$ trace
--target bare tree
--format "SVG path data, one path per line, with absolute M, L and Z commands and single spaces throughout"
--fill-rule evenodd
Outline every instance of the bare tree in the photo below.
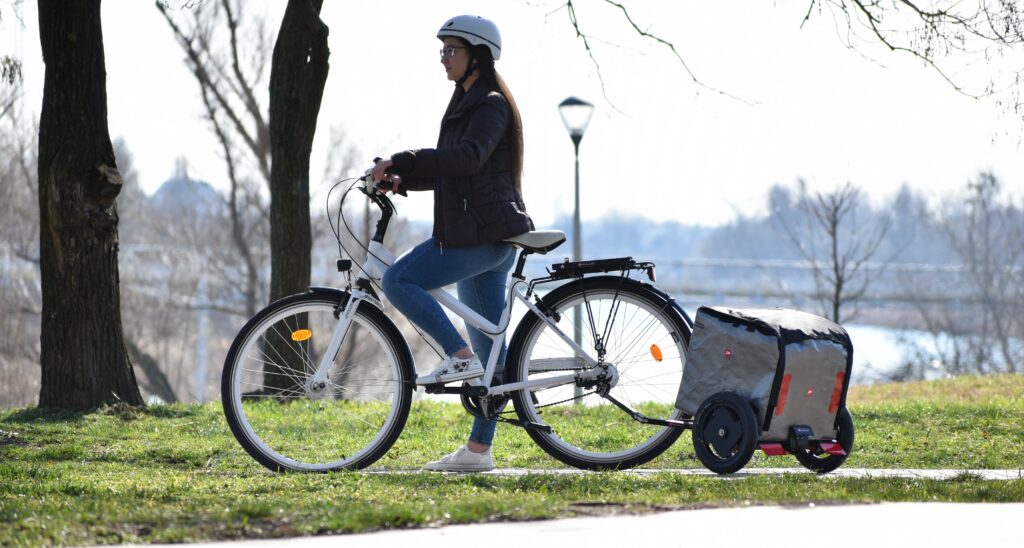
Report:
M 867 56 L 868 46 L 880 44 L 891 52 L 913 56 L 935 70 L 958 92 L 974 98 L 998 96 L 997 107 L 1024 117 L 1024 101 L 1021 96 L 1022 59 L 1020 46 L 1024 43 L 1024 10 L 1018 0 L 932 0 L 925 2 L 914 0 L 808 0 L 801 27 L 814 17 L 827 17 L 837 28 L 837 34 L 846 46 Z M 628 11 L 632 3 L 626 0 L 566 0 L 556 11 L 564 10 L 571 25 L 594 65 L 603 91 L 605 87 L 599 62 L 590 43 L 595 39 L 585 31 L 587 21 L 577 16 L 577 7 L 583 5 L 604 7 L 616 16 L 624 32 L 634 34 L 670 51 L 698 89 L 729 96 L 727 92 L 705 83 L 690 67 L 687 55 L 677 49 L 674 43 L 649 30 L 650 21 L 639 21 Z
M 232 142 L 237 140 L 245 144 L 250 156 L 255 158 L 270 192 L 271 300 L 307 290 L 310 285 L 312 238 L 310 220 L 309 159 L 328 68 L 327 27 L 319 17 L 323 0 L 289 0 L 274 46 L 269 86 L 270 118 L 265 118 L 257 100 L 257 84 L 266 64 L 265 33 L 259 32 L 261 47 L 249 66 L 255 76 L 247 75 L 240 60 L 239 31 L 242 26 L 242 5 L 230 0 L 223 0 L 211 8 L 201 5 L 192 10 L 192 20 L 188 28 L 178 25 L 162 4 L 156 3 L 188 55 L 188 63 L 201 86 L 204 102 L 228 163 L 232 189 L 237 188 L 238 173 L 233 161 Z M 228 31 L 224 59 L 220 59 L 219 50 L 214 47 L 216 20 L 222 16 Z M 239 225 L 233 215 L 235 239 L 241 249 L 245 248 Z M 285 382 L 288 376 L 272 374 L 273 379 Z M 249 250 L 242 257 L 252 258 Z M 250 123 L 241 123 L 244 116 Z M 235 204 L 233 191 L 231 205 Z
M 37 135 L 38 125 L 24 114 L 21 80 L 17 79 L 10 83 L 0 83 L 0 332 L 6 336 L 0 336 L 0 407 L 31 405 L 39 391 L 39 335 L 41 296 L 39 285 L 38 222 L 38 198 L 36 181 Z
M 145 200 L 146 196 L 140 185 L 137 171 L 135 167 L 134 155 L 123 137 L 117 137 L 112 144 L 119 171 L 122 175 L 122 189 L 117 198 L 118 211 L 122 219 L 140 216 L 138 210 Z
M 157 1 L 156 6 L 168 23 L 186 55 L 186 63 L 199 85 L 206 117 L 221 149 L 230 185 L 226 200 L 230 239 L 235 249 L 234 255 L 244 267 L 243 280 L 246 316 L 252 316 L 261 303 L 262 284 L 258 251 L 253 247 L 263 242 L 253 236 L 266 230 L 269 212 L 258 187 L 269 188 L 271 181 L 271 150 L 268 117 L 259 103 L 259 91 L 270 56 L 270 41 L 263 20 L 252 15 L 243 20 L 243 6 L 238 0 L 222 0 L 190 6 L 180 13 L 180 23 L 163 3 Z M 264 213 L 258 216 L 249 214 L 253 208 Z M 262 181 L 264 185 L 252 185 L 253 177 Z
M 319 17 L 324 0 L 288 0 L 274 49 L 270 81 L 270 124 L 272 157 L 271 186 L 271 299 L 275 300 L 296 293 L 306 291 L 310 284 L 311 248 L 309 173 L 310 154 L 328 71 L 329 50 L 327 44 L 328 28 Z
M 39 140 L 40 263 L 42 280 L 41 385 L 39 405 L 43 407 L 86 408 L 112 400 L 139 405 L 143 404 L 124 343 L 121 319 L 118 262 L 118 217 L 115 201 L 122 186 L 107 127 L 106 78 L 99 0 L 66 3 L 39 2 L 39 26 L 45 73 Z
M 141 374 L 137 376 L 142 391 L 156 396 L 165 402 L 177 402 L 178 398 L 165 370 L 157 357 L 147 351 L 149 339 L 143 332 L 152 304 L 148 302 L 141 303 L 133 291 L 133 285 L 122 280 L 122 315 L 125 321 L 124 330 L 126 347 L 132 362 Z M 143 232 L 146 224 L 151 221 L 143 210 L 146 196 L 139 184 L 137 171 L 134 166 L 134 156 L 124 139 L 120 137 L 113 141 L 113 150 L 122 178 L 122 189 L 117 200 L 118 211 L 122 222 L 122 229 Z
M 1008 84 L 1015 90 L 1019 84 L 1020 69 L 1012 70 L 1002 76 L 986 69 L 983 79 L 970 81 L 974 74 L 964 68 L 976 63 L 987 63 L 1000 58 L 1009 58 L 1024 42 L 1024 11 L 1017 0 L 935 0 L 927 2 L 904 0 L 810 0 L 804 22 L 816 14 L 827 13 L 846 27 L 847 32 L 841 34 L 847 45 L 856 48 L 872 42 L 879 42 L 891 51 L 912 55 L 934 69 L 958 92 L 974 97 L 987 96 L 1002 92 Z
M 802 179 L 799 183 L 799 191 L 794 204 L 778 203 L 779 194 L 773 194 L 770 206 L 774 220 L 803 259 L 809 263 L 819 302 L 829 318 L 838 323 L 856 316 L 858 303 L 865 295 L 876 273 L 865 268 L 876 254 L 890 228 L 897 205 L 877 216 L 867 210 L 863 191 L 849 183 L 828 192 L 810 192 Z
M 933 216 L 933 223 L 944 236 L 958 266 L 948 277 L 918 276 L 904 280 L 904 288 L 930 338 L 930 348 L 908 340 L 909 355 L 893 376 L 896 380 L 925 378 L 930 374 L 979 374 L 1021 370 L 1020 362 L 1024 357 L 1024 319 L 1020 313 L 1024 304 L 1024 204 L 1004 194 L 1000 181 L 989 173 L 981 173 L 977 179 L 968 183 L 963 192 L 947 199 Z
M 28 119 L 24 112 L 20 84 L 7 88 L 0 88 L 0 126 L 4 127 L 0 135 L 0 152 L 3 160 L 0 165 L 0 241 L 6 242 L 9 251 L 14 257 L 38 266 L 39 258 L 38 187 L 37 183 L 38 133 L 38 122 Z
M 1017 362 L 1024 356 L 1024 350 L 1014 343 L 1014 339 L 1019 341 L 1024 334 L 1024 319 L 1021 314 L 1024 259 L 1024 213 L 1012 203 L 1000 203 L 1001 184 L 992 173 L 981 173 L 976 181 L 969 183 L 965 210 L 958 207 L 945 213 L 944 226 L 953 250 L 960 256 L 965 267 L 965 284 L 971 288 L 981 308 L 980 315 L 976 318 L 978 331 L 993 336 L 994 345 L 1007 369 L 1014 372 L 1018 370 Z
M 0 58 L 0 83 L 5 83 L 12 86 L 22 78 L 22 71 L 21 60 L 15 57 L 8 55 L 2 55 Z M 23 0 L 13 0 L 6 6 L 0 6 L 0 24 L 4 22 L 5 17 L 9 18 L 11 14 L 20 19 L 20 15 L 18 9 Z M 4 114 L 4 103 L 0 99 L 0 115 Z M 17 23 L 22 24 L 20 20 Z

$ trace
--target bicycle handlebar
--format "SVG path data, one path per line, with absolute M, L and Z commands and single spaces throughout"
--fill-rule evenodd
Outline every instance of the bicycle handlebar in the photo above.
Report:
M 371 241 L 382 243 L 384 239 L 390 219 L 396 211 L 393 203 L 387 195 L 385 191 L 391 188 L 387 181 L 381 181 L 376 183 L 371 179 L 372 168 L 366 170 L 365 175 L 359 179 L 364 184 L 358 188 L 371 201 L 381 210 L 381 217 L 377 223 L 375 233 L 371 239 Z M 382 159 L 378 157 L 374 159 L 374 164 L 378 163 Z

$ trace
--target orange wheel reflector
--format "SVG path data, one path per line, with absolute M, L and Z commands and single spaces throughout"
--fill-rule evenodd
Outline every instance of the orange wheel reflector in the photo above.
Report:
M 654 359 L 660 363 L 663 359 L 663 354 L 659 346 L 653 343 L 650 348 L 650 352 Z
M 308 329 L 300 329 L 292 332 L 291 337 L 293 341 L 300 342 L 306 341 L 312 337 L 312 331 Z

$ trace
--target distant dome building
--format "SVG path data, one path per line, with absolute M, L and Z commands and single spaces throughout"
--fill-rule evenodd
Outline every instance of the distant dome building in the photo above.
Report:
M 161 185 L 146 201 L 147 210 L 155 214 L 169 214 L 176 217 L 199 218 L 219 217 L 224 207 L 223 200 L 208 182 L 191 179 L 188 174 L 187 163 L 184 158 L 179 158 L 175 168 L 175 174 Z

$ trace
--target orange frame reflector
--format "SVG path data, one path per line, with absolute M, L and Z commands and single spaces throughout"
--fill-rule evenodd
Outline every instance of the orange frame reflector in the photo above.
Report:
M 788 393 L 792 375 L 787 373 L 783 378 L 780 389 L 778 401 L 777 401 L 774 413 L 775 416 L 779 416 L 783 413 Z

